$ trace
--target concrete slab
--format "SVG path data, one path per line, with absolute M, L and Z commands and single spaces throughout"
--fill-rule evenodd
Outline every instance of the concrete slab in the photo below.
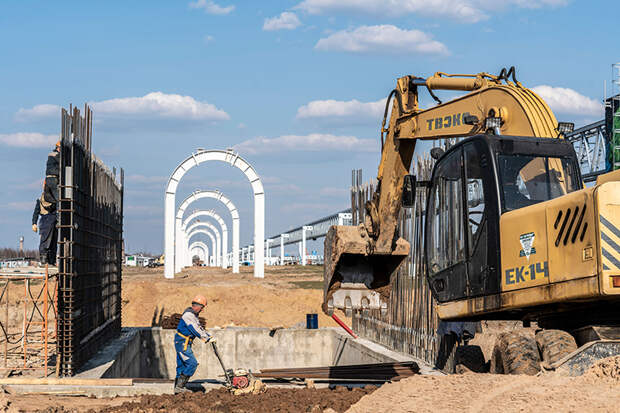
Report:
M 151 394 L 155 395 L 168 394 L 174 394 L 174 386 L 172 381 L 157 383 L 135 383 L 131 386 L 75 386 L 53 385 L 16 385 L 4 386 L 8 391 L 18 394 L 38 394 L 61 395 L 86 396 L 92 396 L 97 398 L 123 396 L 135 396 Z

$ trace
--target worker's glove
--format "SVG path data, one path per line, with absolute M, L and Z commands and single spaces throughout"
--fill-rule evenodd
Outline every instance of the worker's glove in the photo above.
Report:
M 33 224 L 32 227 L 33 232 L 34 232 L 36 233 L 38 229 L 37 224 Z
M 205 343 L 216 343 L 216 338 L 213 336 L 209 336 L 206 340 L 205 338 Z

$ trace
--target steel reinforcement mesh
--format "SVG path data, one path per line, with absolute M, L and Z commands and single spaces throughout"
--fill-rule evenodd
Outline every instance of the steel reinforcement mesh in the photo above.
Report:
M 353 328 L 360 336 L 382 344 L 392 349 L 412 355 L 439 369 L 449 372 L 454 372 L 454 358 L 456 343 L 454 336 L 442 334 L 438 331 L 440 322 L 435 310 L 435 302 L 432 296 L 425 277 L 423 241 L 426 200 L 426 190 L 420 187 L 416 192 L 415 208 L 400 210 L 398 233 L 411 244 L 409 257 L 403 263 L 396 274 L 392 276 L 389 302 L 387 311 L 373 310 L 355 310 L 352 315 Z M 376 189 L 374 181 L 363 185 L 360 171 L 353 171 L 351 193 L 353 225 L 364 222 L 365 212 L 364 204 L 371 199 Z M 419 158 L 412 166 L 412 172 L 421 180 L 429 180 L 434 161 L 428 158 Z M 447 139 L 442 145 L 446 150 L 454 143 Z
M 94 156 L 91 149 L 92 133 L 92 112 L 86 105 L 83 117 L 77 108 L 62 111 L 58 223 L 59 232 L 58 289 L 58 312 L 57 371 L 59 376 L 72 376 L 86 360 L 99 350 L 106 341 L 120 333 L 121 327 L 121 290 L 123 210 L 123 173 L 121 169 L 119 178 Z

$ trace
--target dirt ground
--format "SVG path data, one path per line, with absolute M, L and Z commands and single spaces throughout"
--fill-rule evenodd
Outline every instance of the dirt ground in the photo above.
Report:
M 322 313 L 320 306 L 322 302 L 322 266 L 296 266 L 272 267 L 266 266 L 264 279 L 257 279 L 253 277 L 252 267 L 240 267 L 240 274 L 232 274 L 231 270 L 211 267 L 194 267 L 186 269 L 172 280 L 164 279 L 163 268 L 124 268 L 122 294 L 123 305 L 122 314 L 122 325 L 130 327 L 158 325 L 161 316 L 181 312 L 189 306 L 191 298 L 198 293 L 205 295 L 208 301 L 207 309 L 200 314 L 207 319 L 207 328 L 232 326 L 279 327 L 306 326 L 306 313 L 317 313 L 319 318 L 319 327 L 337 327 L 333 320 Z M 350 324 L 350 317 L 345 320 Z
M 319 413 L 329 409 L 336 412 L 343 412 L 365 395 L 374 391 L 375 387 L 349 389 L 342 387 L 338 387 L 334 390 L 326 389 L 290 389 L 274 388 L 257 395 L 244 395 L 234 396 L 224 389 L 215 390 L 205 394 L 193 394 L 178 396 L 145 396 L 139 402 L 125 403 L 120 406 L 102 410 L 103 413 L 154 412 L 164 412 L 179 413 L 203 411 L 208 412 L 224 412 L 247 413 L 259 411 L 266 412 L 304 413 L 308 412 Z
M 468 373 L 448 376 L 415 376 L 398 382 L 386 384 L 377 389 L 372 388 L 352 390 L 340 389 L 268 389 L 266 393 L 257 395 L 231 396 L 223 388 L 204 394 L 150 396 L 127 398 L 99 399 L 58 395 L 13 395 L 0 392 L 0 412 L 132 412 L 181 412 L 194 411 L 217 412 L 361 412 L 478 412 L 487 411 L 520 412 L 559 411 L 616 412 L 620 403 L 620 356 L 601 362 L 582 377 L 570 378 L 544 373 L 534 377 Z M 265 279 L 253 279 L 252 268 L 242 267 L 242 274 L 233 275 L 230 271 L 205 267 L 188 269 L 173 280 L 165 280 L 162 269 L 125 269 L 123 281 L 123 326 L 157 326 L 162 316 L 182 312 L 194 294 L 206 294 L 209 304 L 205 315 L 207 328 L 233 326 L 253 326 L 276 327 L 305 326 L 306 313 L 318 313 L 320 327 L 337 325 L 322 313 L 320 307 L 322 299 L 322 267 L 266 267 Z M 482 331 L 470 344 L 480 345 L 488 360 L 497 332 L 522 328 L 520 323 L 490 322 L 482 325 Z
M 414 376 L 396 383 L 386 384 L 370 395 L 364 397 L 349 409 L 348 413 L 378 412 L 473 412 L 500 411 L 504 413 L 521 412 L 618 412 L 620 403 L 620 357 L 603 360 L 594 366 L 582 377 L 570 378 L 547 373 L 536 376 L 516 376 L 468 373 L 441 377 L 433 376 Z
M 81 397 L 21 396 L 16 398 L 0 393 L 0 412 L 37 411 L 52 413 L 104 412 L 111 413 L 140 412 L 233 412 L 237 413 L 256 412 L 304 412 L 321 413 L 346 412 L 350 413 L 385 412 L 484 412 L 488 411 L 517 412 L 617 412 L 620 401 L 620 356 L 601 361 L 582 376 L 574 378 L 558 376 L 552 373 L 544 373 L 537 376 L 517 376 L 468 373 L 460 375 L 438 376 L 414 376 L 395 383 L 386 384 L 377 389 L 373 386 L 349 390 L 338 386 L 335 390 L 323 389 L 281 389 L 272 388 L 261 394 L 233 396 L 224 389 L 217 389 L 205 394 L 199 393 L 178 395 L 146 396 L 139 398 L 92 399 Z
M 183 394 L 179 395 L 145 396 L 131 400 L 126 398 L 106 399 L 96 399 L 69 397 L 25 396 L 17 400 L 10 401 L 6 395 L 0 395 L 0 412 L 14 413 L 19 412 L 72 413 L 92 412 L 113 413 L 139 412 L 146 413 L 164 412 L 177 413 L 197 412 L 248 413 L 253 412 L 322 413 L 343 412 L 366 395 L 376 390 L 375 386 L 350 389 L 340 386 L 333 389 L 294 389 L 272 388 L 263 393 L 255 395 L 233 395 L 223 388 L 204 393 Z

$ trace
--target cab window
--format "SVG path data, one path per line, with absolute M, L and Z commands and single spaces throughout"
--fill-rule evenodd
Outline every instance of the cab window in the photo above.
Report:
M 462 150 L 459 149 L 450 154 L 437 165 L 429 201 L 429 212 L 428 216 L 431 220 L 429 239 L 427 246 L 429 269 L 430 274 L 434 274 L 465 260 L 466 240 L 464 234 L 464 229 L 462 165 Z
M 578 174 L 570 160 L 565 158 L 527 155 L 507 155 L 499 154 L 498 159 L 503 201 L 502 210 L 506 212 L 556 198 L 574 191 L 580 189 L 580 184 L 578 180 Z

